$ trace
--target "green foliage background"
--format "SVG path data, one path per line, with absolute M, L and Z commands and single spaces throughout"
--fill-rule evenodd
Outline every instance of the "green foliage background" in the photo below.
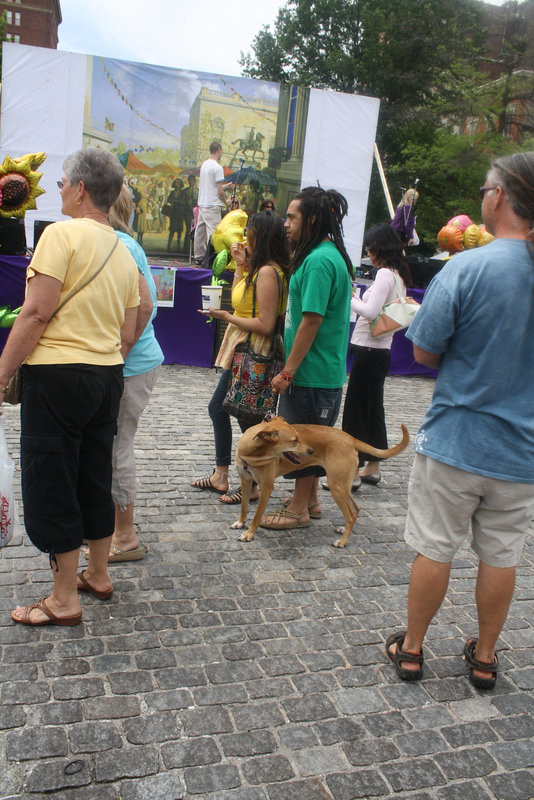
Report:
M 436 234 L 450 217 L 464 212 L 481 223 L 479 191 L 493 155 L 531 147 L 530 131 L 526 130 L 521 145 L 506 136 L 506 110 L 509 100 L 522 92 L 532 97 L 533 85 L 518 87 L 515 73 L 529 41 L 525 25 L 508 26 L 509 35 L 502 49 L 506 56 L 500 68 L 509 78 L 495 84 L 480 69 L 488 54 L 488 31 L 482 27 L 483 4 L 470 0 L 289 0 L 279 13 L 272 32 L 268 25 L 260 30 L 253 41 L 252 54 L 241 54 L 241 65 L 245 76 L 379 97 L 381 104 L 376 138 L 394 205 L 401 201 L 402 191 L 419 178 L 418 233 L 421 239 L 420 251 L 430 253 L 436 249 Z M 376 167 L 373 171 L 367 215 L 367 225 L 390 218 Z M 463 133 L 469 119 L 484 122 L 472 137 Z

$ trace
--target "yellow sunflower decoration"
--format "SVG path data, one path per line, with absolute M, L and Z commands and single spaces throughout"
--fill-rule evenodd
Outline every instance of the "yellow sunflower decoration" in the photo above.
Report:
M 6 156 L 0 169 L 0 217 L 23 217 L 28 209 L 37 209 L 36 198 L 45 192 L 38 184 L 43 173 L 34 171 L 46 158 L 45 152 L 28 154 L 16 159 Z

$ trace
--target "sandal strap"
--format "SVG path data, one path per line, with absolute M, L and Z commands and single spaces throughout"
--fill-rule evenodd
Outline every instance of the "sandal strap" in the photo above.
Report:
M 395 652 L 396 657 L 399 662 L 408 662 L 420 664 L 423 664 L 424 660 L 423 653 L 413 653 L 402 650 L 402 644 L 404 641 L 404 637 L 402 642 L 397 643 L 396 654 Z
M 498 672 L 498 658 L 495 653 L 493 662 L 486 662 L 477 660 L 474 655 L 475 650 L 478 640 L 476 639 L 471 639 L 466 643 L 464 651 L 464 657 L 471 669 L 475 669 L 484 672 L 495 674 Z

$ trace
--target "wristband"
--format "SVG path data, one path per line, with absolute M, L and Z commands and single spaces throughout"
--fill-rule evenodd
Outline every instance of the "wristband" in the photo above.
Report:
M 280 373 L 281 376 L 286 382 L 288 386 L 293 380 L 293 378 L 286 373 L 284 369 L 282 369 Z

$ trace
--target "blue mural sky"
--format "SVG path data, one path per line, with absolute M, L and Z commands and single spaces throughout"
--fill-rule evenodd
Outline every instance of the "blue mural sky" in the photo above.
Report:
M 113 147 L 121 141 L 133 149 L 143 144 L 165 148 L 180 148 L 182 128 L 189 123 L 190 108 L 203 86 L 217 92 L 238 92 L 244 99 L 240 102 L 247 103 L 247 98 L 260 98 L 278 102 L 278 85 L 249 79 L 187 70 L 180 70 L 122 61 L 110 58 L 94 57 L 93 62 L 93 76 L 91 110 L 93 126 L 99 130 L 105 130 L 111 136 Z

